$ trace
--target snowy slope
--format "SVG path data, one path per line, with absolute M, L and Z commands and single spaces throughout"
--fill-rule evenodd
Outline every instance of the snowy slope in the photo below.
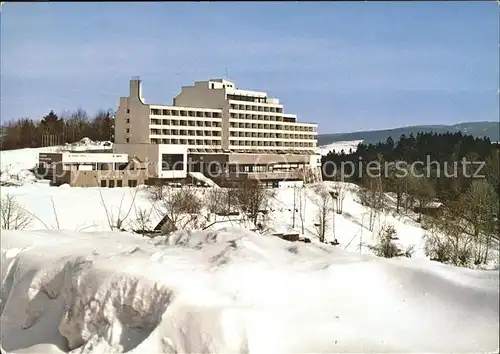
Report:
M 49 228 L 54 229 L 58 228 L 67 230 L 98 231 L 110 230 L 106 210 L 113 220 L 128 215 L 123 225 L 126 230 L 136 229 L 141 209 L 150 215 L 150 224 L 153 228 L 161 218 L 157 205 L 152 205 L 148 198 L 148 192 L 144 187 L 134 188 L 74 188 L 67 186 L 51 187 L 46 183 L 35 184 L 26 184 L 20 187 L 3 187 L 0 191 L 1 196 L 11 195 L 31 213 L 38 216 L 28 228 L 32 230 Z M 345 198 L 343 215 L 335 214 L 335 236 L 332 221 L 328 221 L 328 228 L 326 232 L 326 239 L 332 241 L 335 237 L 346 250 L 359 251 L 359 245 L 362 244 L 361 252 L 368 252 L 366 245 L 375 244 L 378 231 L 386 222 L 394 225 L 404 246 L 415 245 L 417 252 L 416 257 L 423 257 L 423 247 L 422 238 L 425 232 L 418 224 L 405 217 L 392 215 L 387 213 L 382 213 L 372 232 L 368 230 L 368 209 L 357 202 L 355 185 L 347 185 L 352 189 Z M 302 233 L 299 213 L 295 212 L 295 224 L 293 224 L 293 209 L 294 189 L 289 187 L 275 189 L 276 196 L 271 200 L 269 218 L 267 222 L 271 232 L 284 232 L 293 231 Z M 317 206 L 313 203 L 316 196 L 313 186 L 308 186 L 305 191 L 307 198 L 304 204 L 304 236 L 317 242 L 316 222 Z M 199 195 L 207 194 L 208 189 L 198 188 Z M 214 227 L 233 225 L 235 223 L 223 223 Z M 324 182 L 323 185 L 330 186 L 332 182 Z M 295 206 L 298 210 L 298 199 Z
M 142 229 L 141 215 L 147 215 L 148 223 L 144 226 L 153 229 L 163 216 L 160 204 L 153 205 L 148 196 L 148 191 L 144 186 L 136 188 L 73 188 L 66 185 L 59 187 L 50 187 L 46 181 L 33 184 L 28 184 L 18 187 L 1 187 L 0 196 L 11 195 L 27 210 L 36 217 L 29 226 L 27 230 L 56 229 L 79 231 L 110 231 L 108 216 L 114 226 L 119 216 L 123 221 L 123 229 L 127 230 Z M 327 222 L 326 241 L 332 241 L 335 237 L 340 244 L 339 248 L 362 253 L 372 253 L 368 246 L 376 243 L 379 230 L 385 225 L 393 225 L 399 238 L 398 242 L 404 249 L 412 245 L 415 249 L 415 258 L 427 258 L 424 254 L 424 240 L 425 232 L 420 225 L 408 217 L 387 211 L 380 214 L 370 232 L 368 225 L 369 209 L 359 203 L 356 191 L 358 187 L 352 184 L 345 184 L 349 189 L 345 197 L 342 215 L 331 213 L 332 218 Z M 270 212 L 266 221 L 267 233 L 293 232 L 302 233 L 302 224 L 300 219 L 298 193 L 296 195 L 296 211 L 294 224 L 293 215 L 294 189 L 289 186 L 272 190 L 277 194 L 270 202 Z M 316 186 L 307 186 L 304 193 L 307 197 L 303 203 L 304 235 L 314 242 L 319 242 L 315 225 L 318 208 L 314 202 L 317 197 L 315 190 Z M 216 220 L 220 221 L 210 229 L 217 229 L 222 227 L 244 225 L 250 227 L 237 221 L 219 222 L 228 219 L 220 217 L 214 220 L 214 215 L 208 222 L 208 211 L 204 211 L 202 218 L 206 218 L 205 226 Z M 330 188 L 338 182 L 322 182 L 323 188 Z M 197 188 L 197 193 L 202 196 L 209 191 L 205 188 Z M 488 267 L 498 268 L 498 262 L 492 261 Z M 492 251 L 492 260 L 498 258 Z M 240 219 L 235 217 L 229 220 Z M 333 226 L 334 217 L 335 231 Z
M 176 233 L 169 238 L 154 241 L 124 233 L 89 233 L 45 231 L 32 232 L 14 231 L 2 232 L 1 344 L 4 350 L 14 353 L 95 353 L 303 353 L 390 352 L 465 353 L 494 352 L 499 346 L 498 271 L 476 271 L 456 268 L 422 260 L 385 259 L 348 253 L 332 246 L 289 242 L 239 229 L 225 229 L 218 232 Z
M 350 148 L 354 153 L 357 149 L 357 147 L 359 143 L 363 142 L 363 140 L 356 140 L 352 141 L 340 141 L 332 143 L 327 145 L 321 146 L 318 149 L 320 154 L 324 156 L 328 154 L 328 152 L 333 151 L 340 153 L 342 149 L 347 154 L 349 153 Z
M 337 184 L 344 185 L 347 190 L 343 205 L 343 214 L 329 213 L 330 217 L 327 223 L 326 240 L 331 242 L 336 237 L 342 248 L 351 251 L 360 251 L 364 253 L 369 253 L 367 246 L 376 243 L 378 233 L 384 225 L 393 225 L 399 237 L 399 242 L 403 247 L 414 246 L 416 252 L 415 257 L 425 257 L 423 251 L 423 237 L 425 232 L 420 225 L 408 217 L 396 214 L 389 211 L 382 212 L 375 221 L 373 230 L 369 231 L 369 208 L 360 204 L 357 194 L 358 187 L 353 184 L 341 182 L 322 182 L 323 188 L 331 188 Z M 294 188 L 280 188 L 270 206 L 275 212 L 270 214 L 275 219 L 276 228 L 285 231 L 291 230 L 302 231 L 299 209 L 298 192 L 296 192 L 296 203 L 295 223 L 293 222 Z M 315 225 L 318 208 L 314 201 L 317 196 L 314 190 L 318 185 L 306 187 L 305 194 L 307 198 L 303 203 L 304 235 L 314 240 L 318 238 Z
M 33 169 L 38 162 L 38 153 L 53 152 L 59 151 L 62 147 L 60 146 L 53 146 L 55 147 L 31 148 L 0 151 L 0 178 L 2 182 L 12 181 L 12 180 L 20 182 L 19 184 L 33 182 L 37 179 L 29 170 Z

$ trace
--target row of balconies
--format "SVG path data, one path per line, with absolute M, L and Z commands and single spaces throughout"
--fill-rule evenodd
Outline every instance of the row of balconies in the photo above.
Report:
M 157 137 L 150 136 L 151 144 L 165 144 L 184 145 L 199 146 L 199 147 L 203 146 L 210 147 L 208 146 L 221 147 L 221 140 L 196 139 L 171 138 L 167 138 Z
M 255 132 L 241 131 L 237 132 L 231 131 L 230 133 L 230 137 L 234 137 L 245 138 L 243 137 L 251 138 L 249 137 L 256 138 L 280 138 L 296 140 L 316 140 L 314 136 L 299 134 L 286 134 L 270 132 Z
M 254 172 L 246 174 L 245 178 L 252 179 L 256 179 L 260 181 L 269 180 L 300 180 L 304 178 L 304 172 L 300 170 L 294 171 L 287 171 L 279 172 L 281 171 L 273 172 Z
M 275 140 L 271 141 L 241 140 L 242 141 L 236 140 L 230 140 L 230 145 L 239 147 L 242 146 L 248 146 L 271 147 L 294 147 L 313 148 L 316 146 L 315 143 L 302 142 L 280 141 Z
M 221 137 L 221 131 L 207 130 L 188 130 L 166 129 L 156 129 L 152 128 L 151 130 L 150 128 L 150 134 L 157 135 L 168 135 L 191 136 L 208 136 Z
M 294 123 L 296 122 L 296 118 L 277 115 L 279 116 L 268 115 L 256 114 L 242 113 L 238 113 L 230 112 L 230 118 L 237 119 L 247 119 L 266 121 L 274 121 L 283 122 Z
M 181 110 L 171 109 L 160 109 L 150 108 L 150 115 L 161 116 L 172 116 L 187 117 L 210 118 L 222 118 L 222 112 L 207 111 L 185 110 L 179 109 Z
M 267 124 L 247 122 L 236 122 L 232 121 L 230 124 L 230 128 L 249 129 L 260 129 L 281 130 L 307 132 L 315 133 L 313 126 L 296 125 L 276 124 Z
M 308 124 L 295 123 L 293 124 L 267 124 L 259 122 L 248 122 L 247 120 L 231 119 L 230 124 L 231 128 L 263 129 L 287 130 L 294 131 L 315 132 L 315 126 Z M 150 124 L 153 125 L 195 127 L 215 127 L 219 128 L 223 125 L 221 120 L 186 120 L 150 118 Z
M 153 125 L 175 126 L 196 127 L 216 127 L 220 128 L 222 126 L 222 122 L 220 121 L 193 120 L 178 120 L 162 119 L 150 118 L 150 124 Z
M 282 107 L 278 107 L 263 105 L 246 105 L 231 103 L 230 108 L 235 110 L 250 111 L 268 112 L 275 113 L 283 113 L 283 109 Z
M 311 135 L 278 133 L 272 130 L 268 132 L 259 132 L 244 130 L 240 131 L 230 131 L 230 137 L 239 138 L 248 138 L 271 139 L 276 139 L 307 140 L 317 140 Z M 206 136 L 221 137 L 222 133 L 221 130 L 207 130 L 173 129 L 165 129 L 150 127 L 150 134 L 157 135 L 168 135 L 191 136 Z

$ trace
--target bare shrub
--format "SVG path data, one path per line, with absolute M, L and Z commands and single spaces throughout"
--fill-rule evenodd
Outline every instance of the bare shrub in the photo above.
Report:
M 429 227 L 424 238 L 425 252 L 427 256 L 434 260 L 446 263 L 450 263 L 457 266 L 471 266 L 474 254 L 472 248 L 474 237 L 463 232 L 463 220 L 449 213 L 441 218 L 435 218 Z
M 192 229 L 201 227 L 204 221 L 201 217 L 201 212 L 203 208 L 203 200 L 196 194 L 194 189 L 188 186 L 185 186 L 181 188 L 175 188 L 167 187 L 163 188 L 162 198 L 158 202 L 159 213 L 163 215 L 166 220 L 162 228 L 162 233 L 167 234 L 176 230 L 190 228 Z
M 33 216 L 18 202 L 16 200 L 12 195 L 7 194 L 6 196 L 1 199 L 0 208 L 0 215 L 1 229 L 8 230 L 22 230 L 29 226 L 33 220 Z
M 474 180 L 465 193 L 461 195 L 456 211 L 464 220 L 464 226 L 463 231 L 473 237 L 475 247 L 474 264 L 482 264 L 486 263 L 492 241 L 498 233 L 498 224 L 499 202 L 498 197 L 492 185 L 485 180 Z
M 135 211 L 135 220 L 136 229 L 140 231 L 143 234 L 149 231 L 151 231 L 150 229 L 151 217 L 151 211 L 149 211 L 143 208 L 138 208 L 134 207 Z
M 259 213 L 264 210 L 267 210 L 269 201 L 273 195 L 273 191 L 264 188 L 257 180 L 247 179 L 240 183 L 234 191 L 236 200 L 239 208 L 244 215 L 256 226 Z
M 316 195 L 314 199 L 314 203 L 316 207 L 315 224 L 316 229 L 316 233 L 318 237 L 320 242 L 325 242 L 326 231 L 330 224 L 329 220 L 332 216 L 333 208 L 333 200 L 331 196 L 327 190 L 326 190 L 319 187 L 315 189 Z
M 366 177 L 363 181 L 361 186 L 358 191 L 358 197 L 360 198 L 361 204 L 369 208 L 369 219 L 368 230 L 373 231 L 376 221 L 380 218 L 380 214 L 384 208 L 385 203 L 385 198 L 383 186 L 381 178 L 377 177 Z
M 165 191 L 168 187 L 165 184 L 161 183 L 157 183 L 148 187 L 149 199 L 154 202 L 155 202 L 159 201 L 163 199 L 163 195 Z
M 307 200 L 307 190 L 306 188 L 303 184 L 298 190 L 298 199 L 299 217 L 301 224 L 301 231 L 303 235 L 305 231 L 305 216 Z
M 238 206 L 238 202 L 236 198 L 236 194 L 233 188 L 211 188 L 206 191 L 205 197 L 205 205 L 207 209 L 210 213 L 218 214 L 222 214 L 230 212 Z
M 123 193 L 120 203 L 118 211 L 116 216 L 109 210 L 105 203 L 101 188 L 99 183 L 97 183 L 99 193 L 102 205 L 105 211 L 106 216 L 109 228 L 113 231 L 122 231 L 124 228 L 124 224 L 127 220 L 131 212 L 135 205 L 136 198 L 139 188 L 135 188 L 131 203 L 128 209 L 125 214 L 122 214 L 123 201 L 125 196 Z M 96 177 L 96 182 L 98 182 L 97 179 Z
M 397 233 L 393 225 L 384 225 L 381 229 L 378 235 L 377 244 L 368 246 L 377 256 L 387 258 L 399 257 L 404 256 L 410 258 L 414 255 L 414 247 L 412 246 L 408 247 L 406 250 L 402 250 L 395 242 L 397 239 Z
M 343 212 L 343 204 L 347 194 L 348 190 L 348 185 L 345 183 L 341 182 L 337 182 L 332 188 L 334 193 L 336 197 L 335 199 L 336 201 L 336 210 L 337 214 L 342 214 Z

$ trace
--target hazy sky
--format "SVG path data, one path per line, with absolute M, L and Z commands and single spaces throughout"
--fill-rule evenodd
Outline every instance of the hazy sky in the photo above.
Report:
M 99 109 L 116 108 L 119 98 L 128 94 L 128 81 L 133 75 L 142 77 L 144 97 L 148 103 L 170 104 L 182 85 L 190 85 L 196 80 L 225 77 L 226 71 L 238 88 L 265 91 L 285 104 L 285 112 L 298 114 L 300 121 L 319 123 L 319 132 L 344 132 L 419 124 L 449 124 L 465 121 L 498 120 L 499 53 L 499 15 L 497 2 L 408 2 L 376 2 L 198 3 L 138 2 L 96 3 L 4 3 L 1 13 L 1 117 L 3 121 L 25 116 L 38 119 L 52 109 L 57 112 L 82 108 L 93 114 Z

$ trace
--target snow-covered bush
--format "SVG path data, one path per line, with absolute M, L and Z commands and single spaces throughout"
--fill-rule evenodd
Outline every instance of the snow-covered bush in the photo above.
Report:
M 469 235 L 463 232 L 459 220 L 451 220 L 448 218 L 445 217 L 433 219 L 434 222 L 428 224 L 428 229 L 424 237 L 424 248 L 425 254 L 433 260 L 445 263 L 450 263 L 457 266 L 471 266 L 473 262 L 473 238 Z
M 156 203 L 156 207 L 160 215 L 164 215 L 165 221 L 161 229 L 163 234 L 168 234 L 176 230 L 196 229 L 204 226 L 205 219 L 202 217 L 203 201 L 196 193 L 195 189 L 188 186 L 180 188 L 174 188 L 166 186 L 162 188 L 161 194 L 153 194 L 149 196 Z
M 399 257 L 403 256 L 406 257 L 411 258 L 414 253 L 414 249 L 413 246 L 409 246 L 406 250 L 403 250 L 394 242 L 397 238 L 397 233 L 393 225 L 384 225 L 379 232 L 378 237 L 377 244 L 368 246 L 377 256 L 386 258 Z

